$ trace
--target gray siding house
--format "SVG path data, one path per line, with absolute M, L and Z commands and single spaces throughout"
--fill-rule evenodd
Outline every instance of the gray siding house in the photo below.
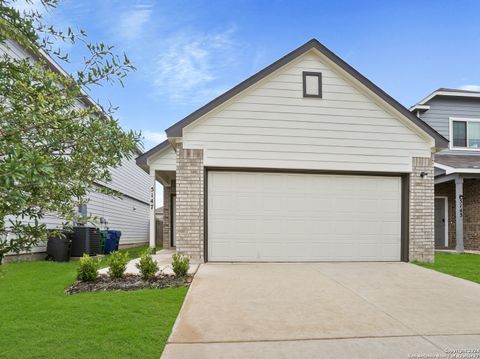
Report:
M 149 196 L 150 180 L 149 176 L 136 165 L 135 159 L 125 159 L 119 167 L 111 169 L 111 183 L 97 183 L 96 186 L 106 186 L 121 193 L 120 198 L 115 198 L 93 191 L 88 195 L 88 202 L 81 213 L 94 216 L 102 219 L 102 228 L 108 228 L 122 231 L 121 245 L 136 245 L 148 243 L 149 214 L 150 200 Z M 9 41 L 5 43 L 0 43 L 0 56 L 6 55 L 17 58 L 29 58 L 36 62 L 30 53 L 14 42 Z M 51 213 L 42 220 L 49 228 L 55 228 L 61 225 L 62 221 L 55 213 Z M 44 60 L 51 69 L 62 74 L 66 74 L 62 68 L 46 54 L 43 54 Z M 45 244 L 32 249 L 32 253 L 41 253 L 45 251 Z M 95 105 L 92 99 L 86 98 L 86 105 Z M 138 155 L 143 154 L 139 150 Z
M 444 88 L 440 88 L 412 106 L 410 110 L 450 141 L 448 147 L 435 155 L 435 245 L 439 248 L 456 248 L 460 253 L 464 250 L 480 250 L 480 92 Z
M 149 173 L 153 193 L 156 179 L 164 186 L 164 248 L 175 247 L 177 251 L 201 261 L 223 262 L 392 261 L 432 261 L 434 252 L 434 223 L 433 154 L 447 146 L 448 141 L 314 38 L 167 129 L 167 140 L 138 158 L 136 163 Z M 151 206 L 150 244 L 155 245 L 154 210 Z

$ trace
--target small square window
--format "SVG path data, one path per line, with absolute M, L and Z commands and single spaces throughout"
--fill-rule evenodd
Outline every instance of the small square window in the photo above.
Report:
M 313 97 L 322 98 L 322 74 L 319 72 L 303 72 L 303 97 Z

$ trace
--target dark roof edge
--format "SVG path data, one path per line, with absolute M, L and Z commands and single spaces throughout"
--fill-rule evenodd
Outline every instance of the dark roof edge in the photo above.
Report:
M 465 93 L 476 94 L 480 94 L 480 91 L 471 90 L 467 90 L 451 88 L 442 88 L 444 87 L 440 88 L 433 92 L 443 91 L 444 92 L 450 92 Z
M 169 144 L 171 143 L 167 140 L 163 141 L 163 142 L 144 153 L 137 157 L 136 160 L 136 164 L 142 168 L 147 172 L 148 172 L 148 170 L 147 159 L 156 153 L 171 145 Z
M 43 60 L 48 68 L 50 70 L 61 76 L 70 76 L 57 61 L 50 55 L 46 51 L 41 48 L 37 48 L 37 52 L 33 51 L 33 50 L 16 43 L 18 45 L 29 54 L 34 58 L 40 61 Z M 81 100 L 83 100 L 85 105 L 101 109 L 105 116 L 108 116 L 100 105 L 82 88 L 80 88 L 82 96 Z M 143 151 L 137 146 L 134 151 L 139 155 L 143 155 Z M 14 40 L 9 40 L 14 42 Z M 8 44 L 5 45 L 8 47 Z
M 232 88 L 192 113 L 178 122 L 166 129 L 167 137 L 182 137 L 182 129 L 197 119 L 233 97 L 272 73 L 278 69 L 314 47 L 315 42 L 319 42 L 315 39 L 313 39 L 289 53 L 273 63 L 269 65 Z
M 410 110 L 414 110 L 418 107 L 428 104 L 428 102 L 437 97 L 448 97 L 467 98 L 471 99 L 480 98 L 480 91 L 463 90 L 459 89 L 444 88 L 440 88 L 435 90 L 414 105 L 410 107 Z
M 448 140 L 435 130 L 416 116 L 385 92 L 336 55 L 317 40 L 312 38 L 311 40 L 255 74 L 213 100 L 170 127 L 166 131 L 168 137 L 181 137 L 183 128 L 233 97 L 278 69 L 309 50 L 314 48 L 320 52 L 356 79 L 399 112 L 410 120 L 423 130 L 434 138 L 437 147 L 444 148 L 448 147 Z
M 411 112 L 383 90 L 368 79 L 347 63 L 332 52 L 318 41 L 319 48 L 317 47 L 318 50 L 341 68 L 352 76 L 399 112 L 435 139 L 435 143 L 437 147 L 444 148 L 448 147 L 448 140 L 442 135 L 426 123 L 412 113 Z

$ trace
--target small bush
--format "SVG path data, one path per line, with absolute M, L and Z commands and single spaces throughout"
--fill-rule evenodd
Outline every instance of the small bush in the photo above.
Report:
M 107 261 L 109 268 L 108 273 L 111 279 L 119 278 L 123 278 L 126 267 L 129 260 L 128 252 L 123 252 L 117 251 L 112 253 L 108 256 Z
M 189 257 L 182 255 L 178 253 L 175 253 L 172 257 L 172 268 L 174 272 L 177 277 L 184 277 L 187 275 L 189 267 Z
M 94 281 L 97 277 L 97 271 L 99 266 L 98 261 L 97 261 L 89 256 L 88 254 L 84 254 L 82 258 L 80 258 L 80 265 L 78 269 L 77 270 L 77 279 L 83 281 L 89 282 L 90 281 Z
M 157 262 L 153 260 L 150 249 L 148 249 L 141 255 L 139 263 L 136 264 L 136 266 L 140 271 L 143 279 L 146 280 L 153 278 L 159 269 Z

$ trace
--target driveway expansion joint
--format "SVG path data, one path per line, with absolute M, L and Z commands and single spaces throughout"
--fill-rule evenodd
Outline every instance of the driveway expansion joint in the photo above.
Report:
M 238 340 L 216 341 L 178 341 L 168 342 L 168 344 L 188 345 L 207 344 L 223 344 L 252 343 L 264 343 L 287 342 L 319 341 L 340 340 L 363 339 L 392 338 L 421 338 L 426 339 L 430 342 L 427 338 L 441 337 L 448 336 L 473 336 L 480 335 L 480 333 L 465 333 L 445 334 L 428 335 L 416 334 L 394 335 L 363 336 L 335 337 L 302 338 L 296 339 L 289 338 L 287 339 L 275 339 L 245 340 Z

